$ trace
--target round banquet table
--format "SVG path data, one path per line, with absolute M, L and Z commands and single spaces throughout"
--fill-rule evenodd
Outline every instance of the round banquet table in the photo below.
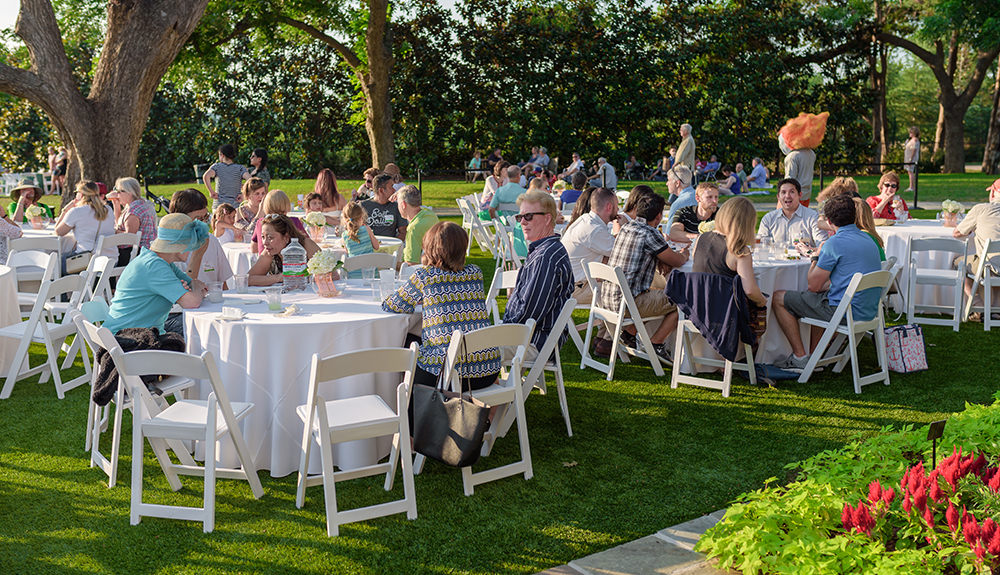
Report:
M 27 238 L 47 238 L 56 237 L 55 231 L 55 226 L 52 222 L 47 224 L 42 229 L 36 230 L 29 224 L 21 223 L 22 233 L 22 237 Z M 72 231 L 59 239 L 62 253 L 70 252 L 76 245 L 76 241 Z
M 21 322 L 20 310 L 17 297 L 17 285 L 13 269 L 0 264 L 0 328 Z M 6 378 L 18 346 L 20 342 L 16 340 L 7 338 L 0 338 L 0 378 Z
M 810 266 L 809 259 L 804 258 L 796 260 L 754 260 L 755 276 L 760 290 L 768 296 L 767 328 L 759 343 L 754 359 L 757 364 L 772 364 L 778 360 L 783 359 L 792 353 L 791 347 L 778 325 L 772 309 L 773 294 L 777 291 L 803 291 L 808 289 L 808 273 Z M 700 357 L 721 358 L 708 344 L 703 338 L 698 338 L 693 345 L 693 352 Z M 802 325 L 799 330 L 804 343 L 808 344 L 809 332 L 808 326 Z M 686 272 L 693 271 L 693 263 L 690 259 L 680 270 Z M 691 373 L 690 367 L 686 360 L 680 369 L 684 373 Z M 668 339 L 669 349 L 674 350 L 674 333 Z
M 216 359 L 221 377 L 231 401 L 252 402 L 256 407 L 243 424 L 243 432 L 258 469 L 269 469 L 272 477 L 282 477 L 297 471 L 304 425 L 294 411 L 298 406 L 306 404 L 312 356 L 317 353 L 322 357 L 379 347 L 402 347 L 407 332 L 421 321 L 421 314 L 403 315 L 383 312 L 380 303 L 372 301 L 371 288 L 363 287 L 360 280 L 347 280 L 348 287 L 342 297 L 320 298 L 310 292 L 283 294 L 282 305 L 296 304 L 303 310 L 299 315 L 278 318 L 268 312 L 263 293 L 240 295 L 226 292 L 223 304 L 211 304 L 206 300 L 198 310 L 185 310 L 184 319 L 188 352 L 198 354 L 210 350 Z M 390 406 L 395 406 L 396 388 L 401 379 L 399 374 L 379 374 L 353 377 L 321 384 L 319 393 L 328 400 L 378 393 Z M 334 446 L 334 456 L 338 467 L 350 469 L 373 463 L 390 452 L 389 438 L 349 442 Z M 223 306 L 240 307 L 247 314 L 243 320 L 229 322 L 218 319 Z M 235 451 L 228 439 L 220 447 L 220 460 L 230 465 L 235 463 Z M 314 450 L 309 467 L 311 473 L 321 473 L 318 449 Z M 206 399 L 212 388 L 207 382 L 200 382 L 199 396 Z
M 894 255 L 897 259 L 897 263 L 902 265 L 898 280 L 901 291 L 906 292 L 909 272 L 909 264 L 907 246 L 909 239 L 938 238 L 952 238 L 953 228 L 945 227 L 937 220 L 910 220 L 890 226 L 881 226 L 876 229 L 885 243 L 885 250 L 887 258 Z M 954 288 L 946 286 L 918 286 L 915 295 L 917 305 L 937 305 L 952 306 L 954 299 Z M 955 255 L 949 252 L 932 251 L 918 253 L 917 267 L 936 269 L 951 269 Z M 975 243 L 970 238 L 970 254 L 975 252 Z

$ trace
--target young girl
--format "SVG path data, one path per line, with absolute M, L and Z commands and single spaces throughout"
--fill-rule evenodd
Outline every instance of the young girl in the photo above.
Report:
M 251 234 L 254 231 L 257 219 L 263 216 L 262 208 L 263 200 L 267 193 L 267 184 L 262 179 L 256 178 L 251 178 L 243 182 L 241 190 L 241 194 L 244 199 L 243 203 L 237 208 L 234 227 Z
M 273 214 L 279 214 L 286 215 L 292 208 L 291 202 L 285 193 L 281 190 L 273 190 L 268 192 L 261 204 L 262 216 Z M 262 252 L 264 247 L 261 231 L 263 217 L 259 217 L 256 222 L 251 248 L 253 253 L 258 254 Z M 305 227 L 297 217 L 289 217 L 290 221 L 300 232 L 305 233 Z
M 342 237 L 349 257 L 372 253 L 380 247 L 377 238 L 369 230 L 366 224 L 367 214 L 360 204 L 352 201 L 347 204 L 343 211 L 342 219 L 345 223 L 345 228 Z M 361 270 L 356 270 L 349 273 L 349 278 L 358 279 L 362 277 Z
M 226 202 L 218 205 L 213 214 L 212 221 L 212 228 L 214 234 L 222 244 L 243 241 L 243 234 L 242 230 L 237 230 L 234 225 L 236 216 L 236 208 Z
M 306 213 L 315 212 L 324 212 L 325 208 L 322 197 L 319 193 L 311 192 L 305 196 L 304 201 Z

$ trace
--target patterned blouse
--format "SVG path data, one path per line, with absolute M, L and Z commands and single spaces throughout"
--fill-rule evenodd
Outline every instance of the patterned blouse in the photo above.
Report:
M 236 209 L 235 227 L 251 232 L 254 230 L 257 217 L 257 211 L 252 209 L 249 202 L 245 201 Z
M 157 219 L 152 204 L 146 200 L 138 199 L 125 206 L 115 227 L 119 230 L 124 230 L 124 224 L 128 217 L 133 215 L 139 218 L 140 222 L 139 232 L 141 232 L 140 245 L 143 248 L 149 248 L 151 242 L 157 238 Z
M 8 239 L 15 239 L 22 237 L 22 229 L 19 225 L 12 223 L 9 219 L 0 217 L 0 265 L 6 265 L 8 256 Z
M 489 327 L 491 323 L 486 307 L 482 271 L 475 265 L 467 264 L 461 272 L 451 272 L 434 267 L 418 268 L 408 281 L 382 303 L 383 310 L 396 313 L 412 313 L 417 305 L 423 305 L 422 344 L 418 353 L 417 366 L 437 376 L 444 363 L 452 332 L 456 329 L 467 332 Z M 483 377 L 496 374 L 500 371 L 500 353 L 498 348 L 494 347 L 470 354 L 459 362 L 458 370 L 461 377 Z

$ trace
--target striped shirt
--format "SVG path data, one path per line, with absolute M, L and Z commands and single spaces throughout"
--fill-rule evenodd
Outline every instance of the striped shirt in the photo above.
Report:
M 384 311 L 411 314 L 417 305 L 423 305 L 422 344 L 418 352 L 417 366 L 437 376 L 445 360 L 452 333 L 457 329 L 465 333 L 491 326 L 485 302 L 483 273 L 476 265 L 468 264 L 461 272 L 453 272 L 434 267 L 418 268 L 406 283 L 384 301 L 382 305 Z M 459 361 L 458 370 L 460 376 L 474 378 L 497 374 L 500 370 L 500 353 L 498 348 L 493 347 L 471 353 Z
M 138 199 L 125 206 L 121 213 L 117 227 L 121 230 L 125 229 L 124 225 L 128 218 L 133 215 L 139 218 L 140 222 L 139 232 L 141 232 L 140 245 L 143 248 L 149 248 L 150 243 L 157 238 L 157 219 L 151 203 L 145 200 Z
M 374 253 L 373 245 L 369 235 L 369 230 L 366 225 L 358 230 L 357 236 L 358 240 L 356 241 L 350 238 L 348 231 L 341 232 L 348 258 L 351 257 Z M 350 271 L 348 277 L 351 279 L 359 279 L 363 277 L 361 269 Z
M 240 193 L 243 175 L 248 173 L 246 167 L 237 163 L 227 164 L 222 162 L 218 162 L 212 165 L 210 169 L 215 172 L 215 189 L 218 195 L 218 203 L 227 203 L 234 206 L 240 205 L 237 199 Z
M 541 349 L 548 337 L 565 303 L 573 292 L 574 283 L 572 266 L 567 252 L 558 235 L 552 235 L 531 243 L 528 248 L 528 254 L 519 272 L 513 292 L 507 302 L 503 322 L 523 324 L 529 319 L 533 319 L 537 322 L 530 341 L 537 349 Z M 564 332 L 560 337 L 559 346 L 564 343 L 569 334 Z

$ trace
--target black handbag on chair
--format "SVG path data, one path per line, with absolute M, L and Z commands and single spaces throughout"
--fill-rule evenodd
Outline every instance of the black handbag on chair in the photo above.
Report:
M 414 448 L 416 452 L 447 465 L 461 468 L 471 466 L 479 460 L 485 431 L 487 426 L 490 408 L 471 396 L 471 388 L 468 396 L 444 389 L 446 366 L 442 366 L 436 386 L 414 385 L 411 396 L 413 419 L 412 429 Z M 465 378 L 459 378 L 464 385 Z

